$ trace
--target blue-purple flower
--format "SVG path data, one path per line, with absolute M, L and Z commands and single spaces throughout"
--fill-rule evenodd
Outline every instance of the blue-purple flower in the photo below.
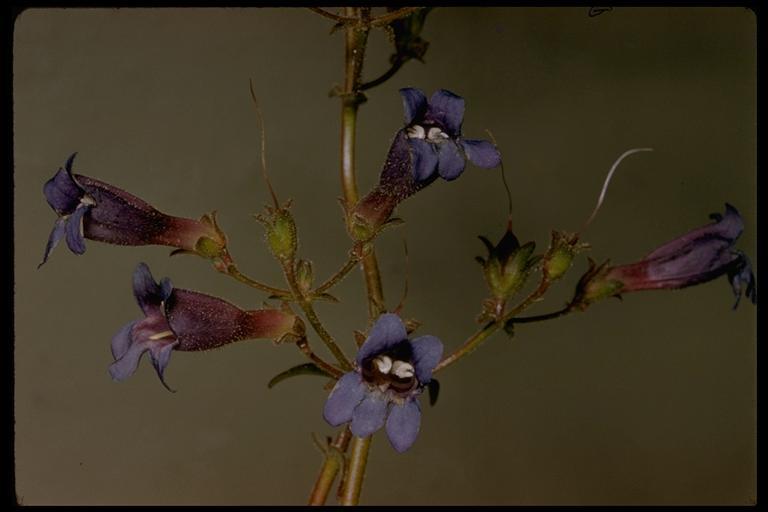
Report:
M 454 180 L 463 172 L 467 159 L 479 167 L 490 168 L 498 166 L 502 160 L 500 154 L 493 144 L 484 140 L 464 139 L 461 134 L 465 105 L 463 98 L 443 89 L 436 91 L 428 101 L 422 90 L 412 88 L 400 89 L 405 111 L 405 132 L 413 154 L 413 164 L 412 171 L 417 181 L 425 181 L 433 178 L 436 173 L 445 180 Z
M 368 437 L 384 426 L 391 444 L 399 452 L 404 452 L 414 443 L 420 428 L 421 411 L 417 398 L 431 379 L 433 370 L 441 359 L 443 350 L 442 342 L 436 337 L 428 335 L 409 340 L 404 324 L 396 314 L 383 314 L 375 323 L 357 355 L 354 370 L 343 375 L 334 387 L 325 404 L 323 416 L 330 425 L 338 426 L 351 421 L 350 429 L 353 434 L 360 437 Z
M 226 238 L 216 224 L 214 216 L 206 214 L 200 221 L 166 215 L 140 199 L 116 187 L 89 177 L 72 173 L 72 165 L 76 153 L 69 157 L 65 165 L 44 185 L 43 192 L 50 206 L 59 216 L 49 237 L 41 265 L 47 261 L 50 252 L 64 237 L 71 252 L 82 255 L 85 251 L 84 238 L 119 245 L 164 245 L 210 257 L 226 255 Z
M 270 338 L 278 340 L 301 329 L 298 319 L 291 313 L 278 309 L 268 309 L 245 311 L 222 299 L 193 291 L 174 288 L 167 277 L 156 283 L 146 263 L 139 263 L 133 275 L 133 293 L 145 317 L 128 323 L 112 338 L 111 347 L 115 361 L 108 370 L 115 381 L 122 381 L 134 373 L 143 354 L 149 352 L 152 363 L 163 385 L 167 387 L 163 375 L 172 351 L 202 351 L 212 349 L 240 340 L 259 338 Z
M 405 111 L 405 127 L 396 132 L 381 172 L 378 185 L 354 206 L 348 213 L 348 224 L 351 236 L 359 240 L 369 239 L 389 220 L 394 209 L 399 203 L 435 181 L 439 177 L 448 180 L 454 180 L 463 172 L 467 159 L 479 167 L 492 168 L 500 165 L 501 155 L 494 145 L 484 140 L 464 139 L 461 134 L 464 111 L 464 99 L 446 90 L 437 90 L 428 102 L 422 90 L 411 88 L 400 89 Z
M 640 261 L 630 264 L 615 266 L 594 266 L 582 278 L 578 286 L 576 303 L 584 307 L 595 300 L 628 292 L 655 289 L 677 289 L 710 281 L 722 275 L 727 275 L 736 298 L 734 309 L 738 306 L 742 293 L 754 303 L 756 299 L 755 280 L 748 257 L 742 252 L 732 248 L 744 228 L 743 220 L 737 210 L 729 204 L 725 204 L 725 214 L 714 213 L 710 216 L 715 222 L 693 230 L 657 248 Z

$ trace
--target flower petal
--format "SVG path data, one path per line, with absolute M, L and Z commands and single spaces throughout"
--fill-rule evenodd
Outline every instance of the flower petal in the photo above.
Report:
M 374 393 L 367 393 L 365 397 L 354 410 L 350 430 L 355 436 L 362 437 L 367 437 L 383 427 L 387 413 L 388 402 L 385 396 L 381 393 L 376 392 Z
M 368 358 L 385 351 L 403 340 L 407 339 L 407 331 L 402 321 L 398 315 L 389 313 L 380 316 L 371 329 L 367 338 L 359 350 L 356 359 L 358 365 L 362 365 L 363 361 Z
M 443 345 L 440 339 L 431 335 L 425 335 L 411 340 L 413 352 L 413 363 L 415 371 L 415 375 L 421 384 L 425 384 L 430 381 L 432 372 L 439 362 L 442 357 L 443 351 Z
M 445 141 L 439 145 L 438 164 L 438 171 L 440 176 L 444 179 L 449 181 L 457 178 L 463 171 L 465 167 L 465 157 L 460 151 L 457 145 L 452 141 Z
M 463 98 L 447 90 L 442 89 L 435 92 L 430 99 L 426 118 L 441 125 L 447 134 L 454 138 L 460 135 L 465 108 L 465 102 Z
M 353 371 L 343 375 L 336 384 L 328 398 L 324 406 L 323 415 L 324 419 L 332 426 L 338 426 L 352 420 L 354 408 L 362 401 L 365 396 L 367 387 L 362 381 L 361 375 Z
M 426 181 L 433 175 L 438 165 L 438 156 L 433 145 L 421 139 L 408 139 L 411 149 L 411 156 L 412 172 L 415 180 L 418 182 Z
M 732 287 L 736 300 L 733 306 L 734 311 L 738 307 L 742 294 L 742 285 L 746 286 L 743 290 L 745 295 L 753 304 L 756 303 L 756 299 L 755 280 L 750 261 L 746 255 L 740 251 L 736 252 L 738 258 L 732 268 L 728 273 L 728 277 Z
M 390 410 L 388 418 L 386 422 L 386 432 L 391 444 L 395 450 L 401 453 L 409 449 L 416 440 L 420 427 L 420 419 L 421 413 L 419 404 L 416 399 L 406 401 L 403 405 L 393 404 Z
M 726 210 L 724 216 L 715 213 L 717 221 L 691 231 L 657 248 L 646 256 L 644 260 L 677 256 L 687 252 L 704 242 L 708 245 L 714 245 L 718 243 L 724 247 L 728 247 L 732 245 L 742 232 L 744 227 L 743 221 L 738 211 L 732 205 L 725 203 Z
M 74 253 L 79 255 L 84 253 L 86 249 L 83 234 L 83 217 L 91 207 L 90 205 L 82 205 L 75 209 L 74 213 L 70 215 L 66 222 L 66 242 L 70 250 Z
M 114 381 L 122 381 L 128 378 L 136 371 L 141 357 L 145 351 L 149 349 L 149 341 L 137 341 L 131 336 L 128 347 L 124 354 L 109 367 L 109 372 Z M 119 335 L 123 332 L 122 330 L 117 334 Z
M 38 269 L 46 262 L 51 251 L 57 246 L 61 239 L 65 236 L 67 219 L 61 217 L 57 219 L 51 232 L 46 246 L 43 259 L 38 266 Z
M 112 355 L 115 360 L 122 358 L 126 353 L 130 347 L 132 342 L 132 334 L 133 328 L 137 321 L 132 321 L 121 328 L 113 337 L 111 343 L 111 349 Z
M 426 111 L 427 107 L 427 100 L 422 90 L 414 88 L 403 88 L 399 91 L 403 101 L 405 124 L 409 125 L 415 121 L 421 119 Z
M 77 207 L 85 193 L 84 191 L 68 172 L 63 169 L 59 169 L 59 171 L 49 180 L 44 184 L 43 191 L 47 201 L 54 210 L 61 215 L 67 215 L 72 213 Z
M 146 315 L 149 315 L 159 307 L 162 301 L 166 300 L 170 294 L 172 287 L 169 278 L 164 278 L 160 285 L 155 281 L 148 266 L 143 262 L 138 264 L 133 274 L 133 289 L 134 295 L 139 306 Z
M 168 386 L 164 379 L 164 371 L 169 362 L 172 350 L 179 344 L 179 341 L 175 341 L 171 343 L 160 343 L 151 345 L 149 350 L 152 363 L 164 387 L 170 391 L 176 392 Z
M 501 164 L 501 156 L 499 151 L 491 142 L 484 140 L 477 140 L 463 139 L 461 143 L 468 159 L 475 165 L 482 168 L 494 168 Z

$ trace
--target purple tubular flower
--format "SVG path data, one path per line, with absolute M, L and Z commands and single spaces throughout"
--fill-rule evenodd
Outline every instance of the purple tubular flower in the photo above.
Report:
M 351 213 L 351 234 L 357 239 L 366 240 L 389 219 L 397 204 L 433 182 L 439 177 L 449 181 L 457 178 L 464 170 L 467 158 L 478 167 L 491 168 L 500 165 L 501 157 L 495 146 L 488 141 L 465 139 L 460 135 L 464 112 L 464 99 L 446 90 L 437 90 L 428 102 L 422 91 L 414 88 L 400 89 L 405 113 L 405 127 L 396 133 L 380 175 L 379 184 L 355 206 Z
M 59 216 L 49 237 L 41 266 L 46 262 L 50 253 L 63 237 L 72 252 L 82 255 L 85 251 L 84 238 L 119 245 L 165 245 L 187 251 L 200 253 L 200 241 L 208 241 L 201 245 L 208 249 L 209 256 L 214 252 L 223 250 L 226 244 L 225 237 L 213 223 L 166 215 L 140 199 L 116 187 L 89 177 L 71 173 L 75 152 L 67 161 L 64 168 L 59 170 L 43 187 L 44 194 L 50 206 Z
M 417 181 L 429 180 L 436 173 L 445 180 L 454 180 L 463 172 L 467 158 L 478 167 L 491 168 L 500 165 L 501 157 L 494 145 L 487 141 L 463 139 L 461 133 L 465 104 L 464 99 L 449 91 L 443 89 L 436 91 L 428 101 L 421 89 L 405 88 L 400 90 L 404 105 L 406 126 L 404 130 L 414 155 L 412 172 Z
M 138 304 L 146 317 L 126 324 L 113 338 L 111 344 L 112 354 L 115 360 L 108 370 L 115 381 L 122 381 L 134 373 L 144 352 L 149 352 L 152 363 L 163 385 L 169 389 L 163 377 L 172 350 L 187 351 L 200 351 L 212 349 L 240 340 L 259 338 L 279 339 L 294 332 L 297 318 L 292 314 L 276 309 L 244 311 L 222 299 L 193 291 L 173 288 L 168 278 L 156 283 L 147 265 L 140 262 L 133 275 L 133 291 Z
M 326 401 L 323 413 L 325 420 L 334 427 L 351 421 L 350 431 L 358 437 L 367 437 L 384 426 L 390 442 L 396 451 L 404 452 L 413 444 L 419 432 L 421 412 L 417 398 L 431 379 L 432 372 L 442 357 L 443 345 L 438 338 L 428 335 L 409 340 L 404 324 L 396 314 L 383 314 L 375 323 L 357 355 L 354 370 L 343 375 L 337 383 Z
M 710 281 L 722 275 L 727 275 L 736 298 L 734 309 L 738 306 L 742 293 L 754 303 L 756 299 L 755 280 L 749 260 L 745 254 L 732 248 L 744 228 L 743 220 L 735 208 L 726 202 L 724 215 L 716 213 L 709 216 L 716 221 L 691 231 L 657 248 L 640 261 L 625 265 L 608 267 L 604 265 L 591 271 L 582 280 L 579 286 L 581 295 L 587 303 L 605 297 L 633 291 L 656 289 L 677 289 Z

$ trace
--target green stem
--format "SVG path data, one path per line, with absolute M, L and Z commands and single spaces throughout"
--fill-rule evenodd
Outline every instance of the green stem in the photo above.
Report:
M 536 315 L 525 317 L 510 318 L 507 322 L 507 324 L 524 323 L 528 323 L 548 320 L 560 317 L 566 315 L 570 313 L 574 310 L 574 306 L 570 304 L 559 310 L 549 313 L 540 315 Z
M 396 74 L 406 61 L 406 59 L 402 58 L 398 55 L 389 70 L 377 78 L 365 83 L 360 86 L 360 90 L 367 90 L 371 88 L 375 87 L 385 82 L 390 78 Z
M 376 17 L 371 20 L 371 26 L 375 26 L 378 27 L 387 25 L 398 19 L 408 16 L 413 13 L 422 8 L 423 7 L 405 7 L 380 16 Z
M 328 363 L 318 356 L 313 352 L 306 337 L 303 337 L 295 342 L 297 347 L 316 365 L 337 379 L 343 375 L 343 372 L 334 366 Z
M 350 254 L 349 259 L 342 268 L 312 292 L 313 295 L 318 295 L 333 287 L 345 277 L 356 265 L 360 261 L 358 257 L 353 254 Z
M 233 264 L 231 264 L 222 272 L 249 286 L 266 292 L 276 296 L 283 300 L 291 300 L 291 292 L 283 289 L 272 287 L 254 280 L 240 272 L 238 268 Z
M 291 261 L 283 261 L 282 266 L 286 280 L 290 287 L 295 300 L 304 312 L 307 319 L 315 331 L 335 357 L 344 371 L 352 370 L 352 366 L 349 360 L 337 344 L 331 335 L 324 327 L 316 313 L 311 302 L 302 293 L 296 281 L 293 265 Z
M 350 442 L 351 434 L 348 427 L 345 427 L 337 436 L 335 440 L 327 447 L 323 464 L 309 499 L 309 505 L 324 505 L 327 499 L 328 494 L 339 471 L 343 469 L 344 465 L 344 455 Z
M 494 333 L 516 315 L 526 309 L 543 295 L 549 287 L 550 283 L 548 280 L 542 277 L 538 287 L 520 303 L 503 316 L 487 324 L 469 338 L 455 351 L 444 359 L 438 364 L 433 372 L 434 373 L 454 363 L 463 357 L 471 353 L 487 338 Z
M 337 22 L 338 23 L 343 23 L 347 22 L 354 21 L 353 19 L 346 18 L 324 10 L 324 9 L 316 7 L 309 7 L 309 9 L 318 14 L 322 16 Z
M 362 98 L 360 91 L 363 64 L 370 25 L 369 16 L 371 8 L 345 7 L 345 15 L 349 18 L 355 18 L 359 22 L 347 24 L 345 28 L 345 82 L 342 94 L 341 151 L 341 178 L 344 200 L 349 210 L 358 200 L 358 194 L 355 173 L 355 135 L 357 111 Z M 376 317 L 382 312 L 384 301 L 382 283 L 375 253 L 373 248 L 362 260 L 369 304 L 369 314 L 372 319 Z
M 338 496 L 339 504 L 344 505 L 357 505 L 359 500 L 364 478 L 370 444 L 373 436 L 362 438 L 354 436 L 351 445 L 351 451 L 348 459 L 344 476 L 339 489 Z

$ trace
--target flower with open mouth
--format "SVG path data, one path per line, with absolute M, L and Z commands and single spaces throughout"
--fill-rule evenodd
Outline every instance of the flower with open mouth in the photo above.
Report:
M 434 336 L 426 335 L 410 340 L 403 323 L 397 314 L 384 314 L 379 317 L 356 356 L 356 368 L 341 377 L 327 399 L 323 414 L 329 424 L 336 426 L 349 422 L 351 432 L 358 437 L 367 437 L 384 426 L 391 445 L 399 452 L 404 452 L 414 443 L 420 428 L 421 410 L 417 399 L 431 379 L 432 372 L 442 357 L 443 347 L 442 342 Z

